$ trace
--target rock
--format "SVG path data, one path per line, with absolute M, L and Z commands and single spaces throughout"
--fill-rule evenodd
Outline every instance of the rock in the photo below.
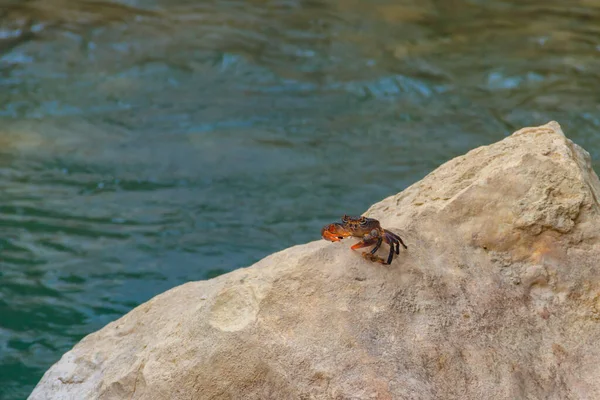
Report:
M 539 127 L 523 129 L 495 144 L 479 148 L 448 162 L 404 191 L 372 206 L 365 214 L 380 220 L 383 226 L 399 234 L 409 246 L 388 266 L 368 262 L 348 248 L 354 239 L 333 243 L 321 240 L 275 253 L 252 266 L 207 281 L 186 283 L 154 298 L 85 338 L 48 370 L 29 399 L 495 399 L 600 399 L 600 182 L 591 167 L 589 154 L 566 138 L 556 122 Z

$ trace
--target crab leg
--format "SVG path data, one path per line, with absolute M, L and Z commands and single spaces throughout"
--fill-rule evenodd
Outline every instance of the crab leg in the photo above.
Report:
M 383 240 L 381 237 L 369 238 L 367 235 L 367 238 L 360 241 L 352 246 L 351 245 L 351 249 L 354 250 L 361 248 L 370 246 L 375 244 L 375 247 L 369 252 L 362 252 L 362 256 L 366 259 L 372 261 L 376 261 L 384 264 L 383 259 L 373 254 L 380 246 Z
M 370 252 L 363 252 L 362 255 L 365 259 L 375 262 L 378 262 L 385 265 L 390 263 L 389 258 L 387 264 L 384 259 L 374 254 L 380 247 L 382 243 L 385 239 L 379 236 L 377 237 L 364 239 L 352 246 L 351 245 L 351 249 L 355 250 L 360 248 L 367 247 L 371 245 L 376 245 Z
M 399 241 L 397 239 L 390 235 L 386 235 L 386 239 L 390 241 L 386 243 L 389 243 L 391 247 L 395 252 L 398 256 L 400 249 Z
M 394 244 L 398 245 L 397 244 L 397 242 L 391 241 L 392 242 L 387 241 L 390 246 L 390 250 L 387 261 L 387 264 L 391 264 L 395 250 L 394 247 L 395 247 Z M 387 237 L 386 237 L 387 240 L 390 240 Z
M 373 262 L 377 262 L 382 264 L 385 265 L 389 265 L 390 263 L 391 262 L 387 262 L 382 258 L 369 252 L 365 252 L 362 254 L 365 259 L 366 259 Z
M 387 263 L 390 264 L 393 258 L 394 252 L 399 255 L 401 239 L 396 235 L 395 235 L 388 231 L 385 231 L 384 238 L 385 242 L 389 244 L 390 248 L 390 251 L 388 257 Z M 402 244 L 406 249 L 406 247 L 403 242 Z
M 370 253 L 373 254 L 379 249 L 383 241 L 383 238 L 381 237 L 379 237 L 375 246 L 371 251 Z
M 361 248 L 370 246 L 376 243 L 376 247 L 377 249 L 379 245 L 380 247 L 381 239 L 379 238 L 371 238 L 369 239 L 364 239 L 355 244 L 351 246 L 351 249 L 354 250 Z
M 407 247 L 399 236 L 392 232 L 386 229 L 384 229 L 384 232 L 388 235 L 392 236 L 398 242 L 406 249 L 407 249 Z M 396 254 L 399 254 L 399 250 L 398 253 Z

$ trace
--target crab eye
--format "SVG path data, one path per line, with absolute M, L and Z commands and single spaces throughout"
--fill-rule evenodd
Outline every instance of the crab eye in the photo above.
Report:
M 361 217 L 359 222 L 361 226 L 365 226 L 367 223 L 367 219 L 365 217 Z
M 346 214 L 344 214 L 341 219 L 344 223 L 348 222 L 349 218 Z

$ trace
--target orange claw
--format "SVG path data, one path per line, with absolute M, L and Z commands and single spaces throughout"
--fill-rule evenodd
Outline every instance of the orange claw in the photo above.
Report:
M 322 227 L 321 234 L 324 239 L 329 241 L 336 242 L 348 237 L 353 235 L 339 223 L 333 223 Z

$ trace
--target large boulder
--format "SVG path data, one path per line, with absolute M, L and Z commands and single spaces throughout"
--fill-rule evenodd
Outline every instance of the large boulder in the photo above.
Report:
M 333 243 L 320 240 L 276 253 L 251 266 L 207 281 L 186 283 L 154 298 L 80 342 L 47 371 L 29 399 L 507 399 L 600 399 L 600 182 L 591 167 L 589 154 L 566 138 L 556 122 L 539 127 L 525 128 L 493 145 L 479 148 L 448 162 L 404 191 L 372 206 L 365 214 L 380 220 L 383 226 L 399 234 L 408 246 L 389 266 L 372 263 L 349 249 L 354 239 Z

